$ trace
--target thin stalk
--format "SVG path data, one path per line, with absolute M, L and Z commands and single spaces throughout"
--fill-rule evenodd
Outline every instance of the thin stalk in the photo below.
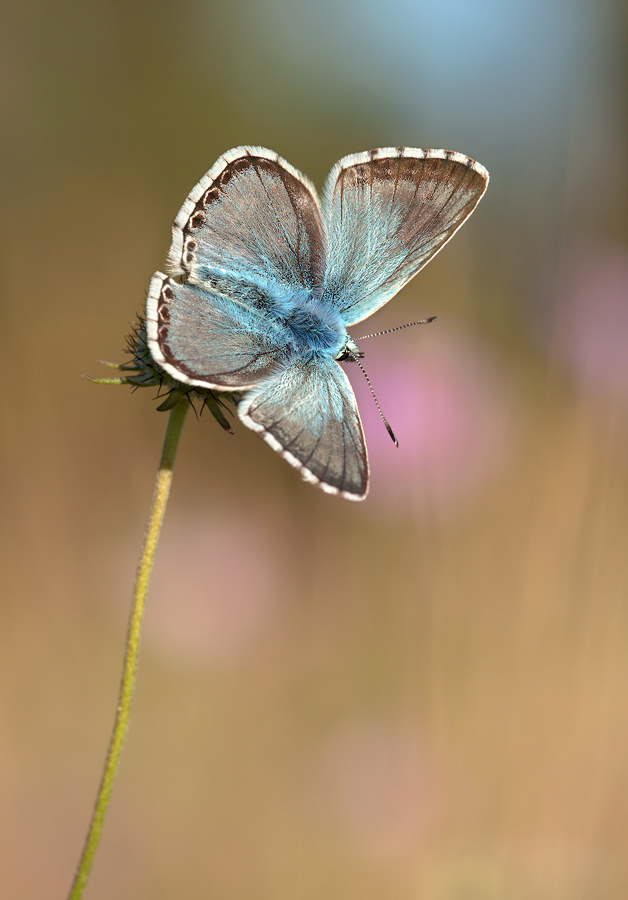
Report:
M 170 412 L 149 515 L 138 567 L 128 628 L 122 676 L 114 725 L 93 813 L 82 854 L 77 869 L 68 900 L 80 900 L 87 882 L 99 842 L 128 725 L 135 680 L 145 599 L 157 544 L 164 517 L 172 480 L 173 468 L 180 436 L 189 404 L 185 397 Z

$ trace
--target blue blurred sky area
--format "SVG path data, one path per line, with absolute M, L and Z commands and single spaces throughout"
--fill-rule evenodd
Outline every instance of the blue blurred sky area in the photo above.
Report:
M 390 0 L 384 3 L 367 0 L 318 0 L 269 0 L 252 5 L 244 24 L 252 41 L 264 46 L 268 59 L 314 85 L 340 86 L 343 93 L 370 97 L 374 113 L 379 103 L 386 106 L 405 124 L 421 119 L 427 132 L 456 130 L 481 147 L 510 153 L 564 140 L 564 128 L 577 102 L 602 89 L 599 50 L 607 42 L 610 23 L 606 6 L 581 0 L 490 0 L 474 2 L 427 0 Z

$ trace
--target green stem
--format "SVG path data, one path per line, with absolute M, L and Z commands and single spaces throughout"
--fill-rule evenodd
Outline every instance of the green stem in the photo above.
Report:
M 79 900 L 87 882 L 99 842 L 128 724 L 136 672 L 144 605 L 155 553 L 169 495 L 178 443 L 189 404 L 185 397 L 170 411 L 160 464 L 138 567 L 127 636 L 125 656 L 115 721 L 90 826 L 68 900 Z

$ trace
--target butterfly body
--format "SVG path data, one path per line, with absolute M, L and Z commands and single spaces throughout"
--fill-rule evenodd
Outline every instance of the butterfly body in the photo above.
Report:
M 368 489 L 368 463 L 361 423 L 352 389 L 339 363 L 357 360 L 363 355 L 346 330 L 379 309 L 445 244 L 474 208 L 487 186 L 488 175 L 482 166 L 461 154 L 393 147 L 344 158 L 331 170 L 321 202 L 309 180 L 276 154 L 263 148 L 241 147 L 224 154 L 190 193 L 174 223 L 168 275 L 154 274 L 147 299 L 147 339 L 153 359 L 172 377 L 191 386 L 243 393 L 237 413 L 246 426 L 257 432 L 309 481 L 329 492 L 354 500 L 364 499 Z

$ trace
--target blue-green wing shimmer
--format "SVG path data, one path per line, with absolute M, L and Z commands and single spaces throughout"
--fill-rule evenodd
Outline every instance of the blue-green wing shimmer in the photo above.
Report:
M 300 472 L 303 478 L 326 491 L 353 500 L 363 500 L 368 490 L 368 459 L 362 428 L 353 391 L 345 373 L 333 359 L 315 358 L 308 362 L 298 360 L 278 374 L 267 379 L 245 395 L 238 408 L 239 417 L 248 427 L 261 434 L 268 444 Z
M 346 325 L 350 326 L 369 316 L 389 300 L 440 250 L 475 208 L 488 184 L 488 174 L 484 167 L 462 154 L 444 150 L 424 150 L 408 148 L 387 148 L 345 157 L 332 170 L 325 185 L 323 204 L 323 219 L 328 235 L 328 254 L 323 297 L 339 310 Z

